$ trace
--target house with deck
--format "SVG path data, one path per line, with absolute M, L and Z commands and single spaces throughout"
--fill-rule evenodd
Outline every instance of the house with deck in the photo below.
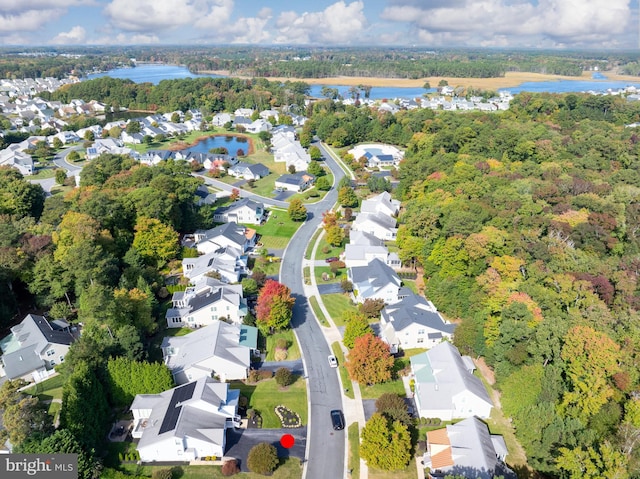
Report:
M 381 260 L 376 258 L 367 265 L 348 268 L 347 275 L 353 286 L 353 295 L 356 302 L 361 303 L 368 299 L 381 299 L 387 304 L 393 304 L 408 296 L 411 292 L 406 288 L 402 286 L 402 282 L 395 271 L 388 266 Z
M 229 223 L 241 223 L 259 225 L 266 219 L 266 211 L 263 203 L 249 198 L 242 198 L 226 206 L 217 208 L 214 212 L 213 216 L 214 222 Z

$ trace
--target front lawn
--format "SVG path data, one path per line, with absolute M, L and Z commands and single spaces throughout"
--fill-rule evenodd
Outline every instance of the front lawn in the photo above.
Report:
M 38 397 L 40 401 L 50 401 L 54 399 L 62 399 L 62 392 L 63 386 L 66 380 L 65 376 L 60 374 L 36 384 L 24 390 L 25 393 Z
M 331 293 L 333 294 L 322 295 L 322 300 L 329 314 L 333 320 L 336 326 L 344 326 L 343 313 L 347 311 L 357 311 L 357 306 L 353 304 L 350 297 L 344 293 Z
M 336 269 L 335 278 L 330 266 L 315 266 L 314 271 L 315 276 L 317 284 L 325 284 L 336 283 L 340 282 L 347 277 L 347 273 L 346 268 Z M 323 273 L 326 273 L 329 279 L 326 282 L 323 278 Z
M 266 361 L 275 361 L 275 350 L 278 339 L 282 338 L 286 340 L 288 345 L 287 348 L 287 360 L 296 360 L 301 357 L 299 348 L 294 334 L 292 329 L 277 332 L 266 337 Z
M 344 250 L 343 246 L 336 247 L 329 244 L 326 240 L 326 235 L 321 238 L 316 253 L 316 259 L 325 259 L 328 257 L 338 257 Z
M 393 393 L 403 397 L 406 395 L 403 383 L 401 379 L 393 380 L 383 383 L 370 386 L 360 385 L 361 394 L 363 399 L 376 399 L 385 393 Z
M 246 396 L 249 401 L 248 409 L 253 409 L 260 414 L 263 420 L 263 428 L 270 428 L 274 429 L 282 427 L 281 423 L 275 412 L 276 405 L 282 405 L 299 414 L 303 425 L 307 425 L 307 401 L 305 380 L 297 376 L 295 382 L 285 389 L 280 388 L 274 378 L 261 381 L 256 384 L 247 384 L 235 381 L 230 383 L 230 389 L 240 389 L 242 395 Z
M 417 470 L 416 466 L 415 459 L 412 457 L 408 466 L 404 470 L 398 471 L 383 471 L 372 468 L 368 468 L 368 475 L 369 479 L 418 479 Z
M 360 478 L 360 465 L 359 442 L 360 442 L 359 435 L 359 426 L 357 422 L 352 424 L 348 428 L 348 440 L 349 446 L 348 467 L 351 472 L 351 478 Z
M 309 298 L 309 302 L 314 313 L 321 325 L 325 326 L 329 326 L 326 318 L 320 307 L 317 299 L 314 295 Z
M 185 466 L 174 466 L 174 477 L 182 479 L 223 479 L 220 466 L 205 466 L 197 465 L 191 466 L 187 465 Z M 295 458 L 280 459 L 278 467 L 270 477 L 273 479 L 300 479 L 302 476 L 302 466 L 299 459 Z M 151 477 L 154 471 L 162 469 L 167 469 L 168 466 L 139 466 L 135 464 L 126 464 L 121 466 L 121 469 L 132 475 L 140 476 Z M 247 473 L 241 473 L 232 477 L 237 477 L 241 479 L 264 479 L 264 475 L 249 472 Z M 111 479 L 115 477 L 121 477 L 112 473 L 110 469 L 106 469 L 101 475 L 102 479 Z
M 28 179 L 35 180 L 39 180 L 44 179 L 51 178 L 55 176 L 55 169 L 57 169 L 58 168 L 46 167 L 39 167 L 41 168 L 37 168 L 35 173 L 29 176 L 28 175 Z
M 266 223 L 255 228 L 260 236 L 260 241 L 264 247 L 274 249 L 285 249 L 290 240 L 302 223 L 292 221 L 289 217 L 287 211 L 273 208 L 271 208 L 272 211 L 269 218 Z

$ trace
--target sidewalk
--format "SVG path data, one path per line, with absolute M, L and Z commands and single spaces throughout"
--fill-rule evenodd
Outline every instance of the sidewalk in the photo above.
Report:
M 315 278 L 314 269 L 317 262 L 311 259 L 303 259 L 303 267 L 309 267 L 311 285 L 304 284 L 306 298 L 316 296 L 319 307 L 330 326 L 319 325 L 330 348 L 334 342 L 339 342 L 343 353 L 346 357 L 348 350 L 342 343 L 342 337 L 325 306 L 321 296 L 318 291 L 317 283 Z M 357 422 L 361 433 L 366 421 L 365 417 L 360 389 L 357 382 L 352 382 L 352 386 L 354 395 L 354 399 L 349 398 L 344 395 L 345 386 L 342 382 L 341 377 L 338 373 L 338 378 L 341 387 L 342 400 L 347 429 L 351 423 Z M 361 457 L 360 462 L 360 479 L 368 479 L 368 469 L 365 461 Z M 346 472 L 348 468 L 348 457 L 349 453 L 348 434 L 345 433 L 345 479 L 349 477 Z M 315 258 L 317 249 L 320 241 L 325 234 L 323 230 L 316 240 L 311 253 L 311 258 Z

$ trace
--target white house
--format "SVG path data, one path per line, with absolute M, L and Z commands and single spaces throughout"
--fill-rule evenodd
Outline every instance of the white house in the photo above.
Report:
M 272 151 L 274 155 L 274 161 L 279 162 L 284 162 L 287 167 L 293 166 L 296 171 L 306 171 L 311 161 L 311 157 L 308 153 L 295 138 L 295 134 L 291 134 L 288 130 L 276 134 L 271 138 Z
M 398 215 L 399 210 L 401 203 L 399 200 L 394 200 L 389 193 L 385 191 L 371 198 L 362 201 L 360 211 L 363 213 L 379 213 L 394 217 Z
M 0 166 L 3 165 L 11 166 L 17 169 L 22 175 L 32 175 L 35 171 L 35 164 L 30 154 L 24 152 L 25 146 L 21 144 L 13 144 L 2 150 L 0 150 Z
M 192 283 L 196 283 L 208 274 L 214 272 L 218 273 L 222 281 L 228 283 L 236 283 L 240 281 L 242 277 L 247 275 L 251 272 L 248 266 L 248 257 L 239 247 L 228 245 L 195 258 L 184 258 L 182 262 L 183 271 L 183 275 L 189 279 Z
M 248 311 L 247 303 L 243 296 L 242 286 L 238 284 L 234 285 L 226 284 L 213 278 L 205 276 L 192 286 L 183 291 L 175 292 L 172 297 L 172 307 L 168 309 L 166 313 L 167 327 L 172 328 L 187 327 L 196 328 L 206 326 L 222 319 L 238 324 L 242 322 Z
M 226 206 L 217 208 L 214 212 L 213 218 L 215 222 L 234 223 L 244 223 L 260 225 L 265 218 L 265 212 L 264 204 L 249 198 L 243 198 Z
M 390 167 L 397 166 L 404 157 L 404 153 L 395 146 L 384 144 L 360 144 L 348 151 L 357 160 L 363 157 L 367 159 L 367 167 Z
M 285 174 L 279 177 L 275 182 L 275 189 L 282 191 L 288 191 L 301 192 L 311 187 L 315 180 L 315 176 L 310 174 L 305 171 L 301 171 L 291 174 Z
M 43 316 L 28 314 L 21 323 L 11 328 L 11 333 L 0 341 L 0 348 L 2 352 L 0 359 L 0 377 L 6 377 L 10 379 L 17 379 L 21 378 L 27 381 L 39 382 L 49 377 L 53 372 L 55 365 L 62 363 L 74 338 L 69 326 L 65 321 L 48 322 Z
M 455 424 L 449 425 L 445 428 L 427 432 L 427 450 L 423 457 L 423 466 L 430 469 L 430 478 L 441 478 L 446 475 L 482 479 L 492 479 L 496 477 L 502 477 L 506 479 L 516 479 L 517 476 L 504 462 L 508 452 L 504 438 L 499 435 L 491 435 L 486 424 L 476 417 L 471 417 Z
M 246 130 L 251 133 L 258 133 L 264 131 L 271 131 L 272 127 L 271 123 L 264 119 L 260 118 L 254 121 L 246 127 Z
M 454 331 L 455 325 L 444 320 L 433 304 L 424 298 L 415 294 L 411 294 L 398 303 L 387 305 L 381 312 L 381 338 L 390 346 L 393 353 L 401 349 L 422 348 L 432 348 L 444 340 L 451 340 Z
M 222 247 L 233 246 L 239 249 L 244 253 L 253 248 L 256 243 L 256 230 L 232 222 L 224 224 L 208 230 L 197 230 L 193 235 L 196 248 L 202 254 L 206 254 L 218 250 Z
M 232 122 L 232 116 L 228 113 L 217 113 L 217 114 L 213 116 L 211 123 L 213 125 L 219 127 L 221 127 L 228 123 Z
M 142 462 L 166 461 L 189 461 L 210 456 L 223 457 L 226 446 L 226 430 L 231 427 L 239 427 L 240 419 L 237 413 L 240 390 L 230 390 L 227 383 L 219 383 L 209 377 L 203 377 L 195 381 L 158 394 L 137 395 L 130 408 L 134 418 L 132 436 L 139 440 L 137 448 Z
M 388 266 L 382 261 L 376 258 L 366 266 L 360 266 L 347 269 L 348 280 L 353 284 L 353 294 L 356 302 L 362 303 L 367 299 L 382 299 L 387 304 L 395 303 L 407 296 L 410 291 L 402 287 L 402 283 L 395 271 Z
M 471 358 L 467 356 L 461 356 L 457 348 L 448 342 L 442 342 L 435 346 L 427 352 L 411 357 L 411 364 L 412 376 L 415 381 L 415 400 L 419 417 L 434 418 L 449 421 L 455 418 L 465 418 L 476 416 L 483 418 L 489 417 L 493 404 L 481 380 L 472 374 L 475 367 Z
M 230 324 L 220 321 L 216 321 L 211 324 L 183 336 L 169 337 L 164 338 L 161 346 L 163 353 L 164 363 L 171 371 L 176 384 L 183 384 L 204 377 L 216 377 L 223 382 L 234 380 L 243 380 L 247 378 L 251 363 L 251 354 L 257 347 L 257 329 L 251 326 Z
M 357 214 L 356 218 L 352 225 L 351 230 L 366 232 L 380 239 L 387 241 L 395 241 L 397 234 L 397 222 L 394 217 L 381 213 L 364 213 L 362 212 Z
M 257 164 L 252 164 L 244 162 L 239 162 L 227 169 L 228 174 L 237 178 L 242 178 L 248 180 L 257 180 L 264 177 L 268 176 L 270 174 L 270 170 L 265 166 L 259 163 Z

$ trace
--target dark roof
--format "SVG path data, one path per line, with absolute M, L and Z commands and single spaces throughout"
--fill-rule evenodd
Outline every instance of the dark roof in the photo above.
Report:
M 302 171 L 291 174 L 284 174 L 277 179 L 277 182 L 289 184 L 294 185 L 300 185 L 309 180 L 304 178 L 306 176 L 313 180 L 315 176 L 306 172 L 307 171 Z
M 449 333 L 453 333 L 456 325 L 444 322 L 440 314 L 431 310 L 425 299 L 420 296 L 415 294 L 411 294 L 399 303 L 388 305 L 383 309 L 382 314 L 388 322 L 392 324 L 395 331 L 401 331 L 413 324 L 419 324 L 429 328 Z
M 196 385 L 196 381 L 179 387 L 174 390 L 168 407 L 162 422 L 159 432 L 159 434 L 174 430 L 177 424 L 182 408 L 182 403 L 192 398 Z
M 70 345 L 73 341 L 73 337 L 69 331 L 56 325 L 56 328 L 42 316 L 32 315 L 27 315 L 30 316 L 48 342 L 56 344 Z

